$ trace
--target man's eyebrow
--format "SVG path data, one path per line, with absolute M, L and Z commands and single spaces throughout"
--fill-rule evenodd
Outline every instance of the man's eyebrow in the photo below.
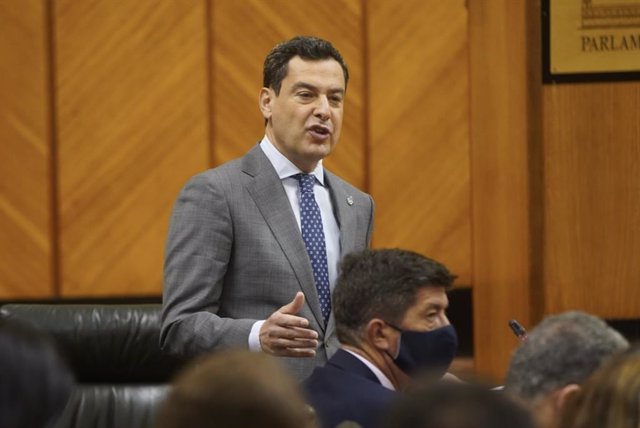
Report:
M 449 306 L 439 303 L 428 303 L 425 308 L 425 310 L 436 309 L 445 309 Z
M 292 85 L 292 91 L 295 91 L 299 89 L 307 89 L 316 92 L 320 91 L 317 87 L 309 83 L 300 81 L 301 82 L 297 82 Z M 342 88 L 331 88 L 328 92 L 333 94 L 337 93 L 344 94 L 346 89 Z
M 304 82 L 296 82 L 294 85 L 293 83 L 292 90 L 302 89 L 300 88 L 308 89 L 313 91 L 317 91 L 318 88 L 315 86 L 311 84 Z

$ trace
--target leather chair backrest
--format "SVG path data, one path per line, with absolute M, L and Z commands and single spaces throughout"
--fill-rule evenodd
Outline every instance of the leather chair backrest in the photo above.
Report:
M 163 353 L 159 348 L 161 304 L 111 304 L 107 305 L 46 303 L 42 304 L 6 304 L 0 307 L 0 316 L 21 321 L 47 333 L 52 337 L 75 375 L 78 383 L 69 403 L 56 427 L 99 428 L 151 428 L 156 410 L 168 391 L 168 382 L 181 365 L 181 362 Z

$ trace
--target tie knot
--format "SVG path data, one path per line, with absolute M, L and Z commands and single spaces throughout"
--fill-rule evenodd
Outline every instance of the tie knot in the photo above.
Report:
M 313 192 L 313 187 L 315 180 L 315 176 L 312 174 L 304 174 L 300 173 L 293 176 L 295 178 L 299 181 L 300 190 L 303 193 Z

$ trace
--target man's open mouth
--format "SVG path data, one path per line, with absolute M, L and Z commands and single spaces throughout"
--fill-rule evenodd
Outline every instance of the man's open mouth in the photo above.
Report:
M 324 138 L 330 135 L 331 133 L 330 129 L 328 127 L 320 125 L 314 125 L 310 127 L 309 126 L 308 131 L 318 138 Z

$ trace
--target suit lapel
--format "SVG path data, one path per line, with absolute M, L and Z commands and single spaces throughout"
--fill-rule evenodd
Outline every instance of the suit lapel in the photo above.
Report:
M 337 177 L 325 169 L 325 180 L 327 181 L 330 191 L 334 213 L 340 229 L 340 235 L 341 257 L 353 251 L 356 241 L 356 216 L 355 207 L 346 201 L 353 196 L 348 193 L 343 185 Z
M 252 177 L 246 187 L 267 224 L 288 260 L 306 297 L 306 302 L 320 326 L 324 329 L 324 323 L 312 271 L 304 244 L 290 204 L 279 177 L 258 145 L 243 158 L 241 170 Z
M 341 257 L 355 250 L 356 235 L 356 215 L 354 206 L 349 204 L 347 201 L 353 195 L 348 194 L 340 180 L 334 175 L 325 169 L 325 180 L 329 188 L 334 212 L 340 231 L 340 250 Z M 327 335 L 330 336 L 335 332 L 335 320 L 332 310 L 332 315 L 329 319 L 327 327 Z

